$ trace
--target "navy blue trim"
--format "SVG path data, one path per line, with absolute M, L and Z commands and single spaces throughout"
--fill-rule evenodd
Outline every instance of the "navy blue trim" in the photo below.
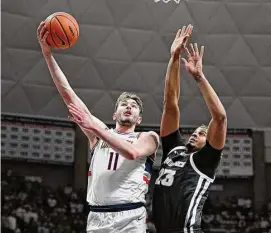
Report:
M 94 151 L 99 143 L 100 141 L 100 139 L 96 137 L 97 140 L 93 147 L 90 149 L 89 154 L 91 157 L 93 155 Z
M 138 203 L 132 203 L 118 204 L 114 205 L 98 206 L 89 205 L 89 210 L 93 212 L 117 212 L 130 210 L 139 208 L 145 206 L 144 203 L 140 202 L 136 202 Z
M 152 169 L 153 163 L 154 163 L 152 159 L 149 157 L 147 157 L 145 165 L 145 171 L 149 172 L 151 175 Z

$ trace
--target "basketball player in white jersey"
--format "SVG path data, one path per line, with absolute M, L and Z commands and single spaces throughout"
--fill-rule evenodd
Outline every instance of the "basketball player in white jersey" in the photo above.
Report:
M 88 138 L 92 152 L 91 165 L 90 163 L 87 198 L 90 208 L 87 224 L 87 233 L 141 233 L 146 232 L 146 221 L 145 196 L 147 192 L 151 169 L 159 142 L 159 136 L 154 132 L 135 133 L 135 126 L 141 123 L 142 119 L 141 115 L 143 110 L 142 103 L 139 97 L 131 93 L 123 93 L 118 99 L 113 117 L 116 122 L 116 126 L 114 130 L 109 130 L 104 123 L 91 114 L 85 105 L 72 89 L 67 79 L 55 60 L 46 41 L 48 34 L 44 22 L 39 25 L 37 35 L 42 51 L 44 57 L 55 85 L 72 115 L 71 119 L 79 125 Z

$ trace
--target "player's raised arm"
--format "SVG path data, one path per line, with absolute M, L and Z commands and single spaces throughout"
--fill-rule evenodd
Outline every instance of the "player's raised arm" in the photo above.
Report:
M 183 62 L 184 60 L 186 70 L 189 72 L 198 84 L 199 87 L 212 117 L 211 121 L 210 121 L 207 133 L 207 140 L 212 147 L 219 150 L 223 148 L 225 143 L 226 137 L 227 125 L 227 121 L 226 112 L 221 102 L 216 93 L 208 81 L 205 77 L 202 68 L 202 60 L 204 52 L 204 48 L 202 45 L 199 53 L 197 44 L 195 42 L 194 46 L 190 43 L 190 52 L 186 47 L 185 50 L 188 60 L 182 58 Z
M 171 49 L 171 57 L 167 69 L 165 84 L 163 110 L 161 122 L 160 137 L 164 137 L 170 134 L 175 131 L 179 128 L 179 124 L 180 112 L 178 104 L 180 95 L 180 53 L 183 49 L 188 39 L 192 32 L 193 27 L 190 25 L 186 28 L 185 26 L 177 32 L 176 36 L 172 44 Z
M 67 106 L 71 103 L 82 107 L 81 108 L 85 110 L 83 111 L 89 112 L 88 108 L 86 106 L 81 100 L 75 93 L 71 87 L 67 79 L 52 55 L 50 46 L 47 44 L 46 39 L 49 33 L 50 32 L 46 31 L 46 27 L 44 22 L 42 22 L 39 26 L 37 31 L 37 35 L 42 51 L 44 57 L 47 64 L 54 83 Z M 90 140 L 91 146 L 92 147 L 94 146 L 97 140 L 97 138 L 89 131 L 84 131 L 84 132 Z M 99 124 L 101 127 L 106 128 L 106 125 L 98 119 L 93 116 L 94 121 L 95 120 L 96 124 Z
M 73 121 L 79 125 L 87 131 L 93 132 L 97 137 L 101 139 L 109 145 L 114 150 L 127 159 L 132 160 L 139 159 L 137 158 L 143 157 L 150 156 L 156 153 L 159 143 L 159 137 L 155 132 L 151 131 L 142 133 L 139 138 L 135 143 L 131 144 L 126 140 L 119 137 L 110 131 L 103 128 L 95 123 L 92 117 L 91 113 L 87 113 L 74 104 L 69 104 L 69 110 L 73 117 Z

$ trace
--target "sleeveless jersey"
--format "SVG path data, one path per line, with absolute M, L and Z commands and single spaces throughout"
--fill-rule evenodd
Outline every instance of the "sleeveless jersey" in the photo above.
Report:
M 156 180 L 153 201 L 153 214 L 154 222 L 159 233 L 163 232 L 164 233 L 173 232 L 196 233 L 203 232 L 200 230 L 201 222 L 201 215 L 203 206 L 208 194 L 208 188 L 214 179 L 211 178 L 199 171 L 194 162 L 193 157 L 194 153 L 187 153 L 186 146 L 177 146 L 170 151 L 167 157 L 161 166 L 159 176 Z
M 148 190 L 148 184 L 150 179 L 154 156 L 144 157 L 134 160 L 129 160 L 120 155 L 111 148 L 103 141 L 99 139 L 93 151 L 88 174 L 87 202 L 91 205 L 111 205 L 129 203 L 141 202 L 145 203 L 145 195 Z M 123 134 L 118 133 L 113 130 L 109 130 L 113 133 L 126 140 L 131 143 L 134 143 L 138 138 L 140 133 L 134 132 Z

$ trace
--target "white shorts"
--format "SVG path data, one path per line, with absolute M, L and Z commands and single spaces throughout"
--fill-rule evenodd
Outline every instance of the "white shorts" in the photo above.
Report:
M 147 216 L 145 207 L 140 207 L 140 208 L 129 210 L 117 212 L 94 212 L 90 211 L 88 216 L 87 223 L 87 233 L 146 233 L 146 216 Z

